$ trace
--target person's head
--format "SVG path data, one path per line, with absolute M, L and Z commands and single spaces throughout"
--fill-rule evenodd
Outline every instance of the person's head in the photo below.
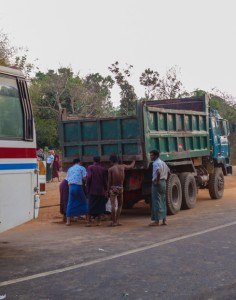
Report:
M 43 153 L 43 149 L 42 148 L 38 148 L 38 152 L 41 153 Z
M 159 159 L 160 152 L 157 150 L 151 150 L 150 153 L 150 157 L 152 161 L 155 161 L 158 157 Z
M 73 165 L 78 164 L 81 162 L 79 158 L 75 158 L 73 161 Z
M 110 157 L 110 161 L 113 165 L 114 164 L 118 163 L 118 158 L 116 154 L 112 154 Z
M 94 155 L 93 160 L 95 163 L 99 163 L 100 161 L 100 156 L 95 156 Z

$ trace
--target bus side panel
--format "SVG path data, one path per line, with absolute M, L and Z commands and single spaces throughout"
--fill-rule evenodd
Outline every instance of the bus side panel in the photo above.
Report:
M 0 199 L 0 208 L 1 206 L 0 214 L 0 232 L 2 232 L 30 220 L 34 217 L 34 193 L 32 189 L 32 179 L 33 172 L 21 173 L 8 173 L 0 174 L 0 188 L 1 192 Z

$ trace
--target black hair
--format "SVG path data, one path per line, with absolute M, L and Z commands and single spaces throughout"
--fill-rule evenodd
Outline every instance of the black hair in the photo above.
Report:
M 156 157 L 158 158 L 160 154 L 159 150 L 152 150 L 151 149 L 150 154 L 152 154 Z
M 73 165 L 76 164 L 77 164 L 81 161 L 80 160 L 79 158 L 75 158 L 73 161 Z
M 100 156 L 94 156 L 93 159 L 94 162 L 99 163 L 100 161 Z
M 116 154 L 114 154 L 110 155 L 110 158 L 109 158 L 112 163 L 117 163 L 118 162 L 118 158 Z

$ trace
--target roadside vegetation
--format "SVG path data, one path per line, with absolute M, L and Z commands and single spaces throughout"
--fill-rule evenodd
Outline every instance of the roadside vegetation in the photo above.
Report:
M 28 61 L 28 50 L 24 48 L 12 46 L 10 41 L 8 35 L 0 31 L 0 65 L 9 66 L 14 66 L 22 70 L 28 78 L 29 84 L 29 88 L 35 116 L 38 146 L 43 147 L 49 145 L 53 147 L 58 147 L 58 120 L 61 109 L 66 109 L 67 113 L 71 114 L 75 114 L 82 117 L 104 117 L 120 115 L 130 115 L 135 114 L 135 100 L 141 100 L 167 99 L 169 98 L 188 97 L 207 94 L 211 95 L 210 106 L 218 110 L 221 116 L 229 120 L 232 133 L 230 137 L 232 151 L 231 156 L 235 164 L 236 162 L 236 98 L 215 88 L 210 91 L 205 91 L 200 88 L 194 91 L 187 91 L 180 79 L 180 70 L 175 66 L 169 69 L 165 74 L 161 74 L 157 71 L 149 68 L 143 71 L 139 79 L 140 84 L 144 89 L 144 96 L 140 99 L 138 98 L 130 79 L 132 75 L 133 65 L 126 65 L 123 69 L 120 65 L 118 61 L 108 66 L 108 71 L 106 76 L 96 73 L 92 73 L 82 76 L 78 73 L 75 73 L 71 67 L 61 67 L 55 70 L 50 69 L 46 72 L 43 72 L 36 67 L 37 61 L 31 62 Z M 120 92 L 120 105 L 115 108 L 111 100 L 111 92 L 114 85 L 118 85 Z

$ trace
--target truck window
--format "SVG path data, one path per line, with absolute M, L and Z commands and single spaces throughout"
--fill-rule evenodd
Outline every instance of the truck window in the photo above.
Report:
M 219 126 L 220 136 L 228 136 L 228 131 L 227 124 L 226 120 L 219 120 L 219 124 L 218 122 Z
M 10 76 L 0 75 L 0 139 L 6 138 L 13 139 L 23 139 L 24 135 L 24 129 L 23 112 L 17 84 L 16 79 Z

